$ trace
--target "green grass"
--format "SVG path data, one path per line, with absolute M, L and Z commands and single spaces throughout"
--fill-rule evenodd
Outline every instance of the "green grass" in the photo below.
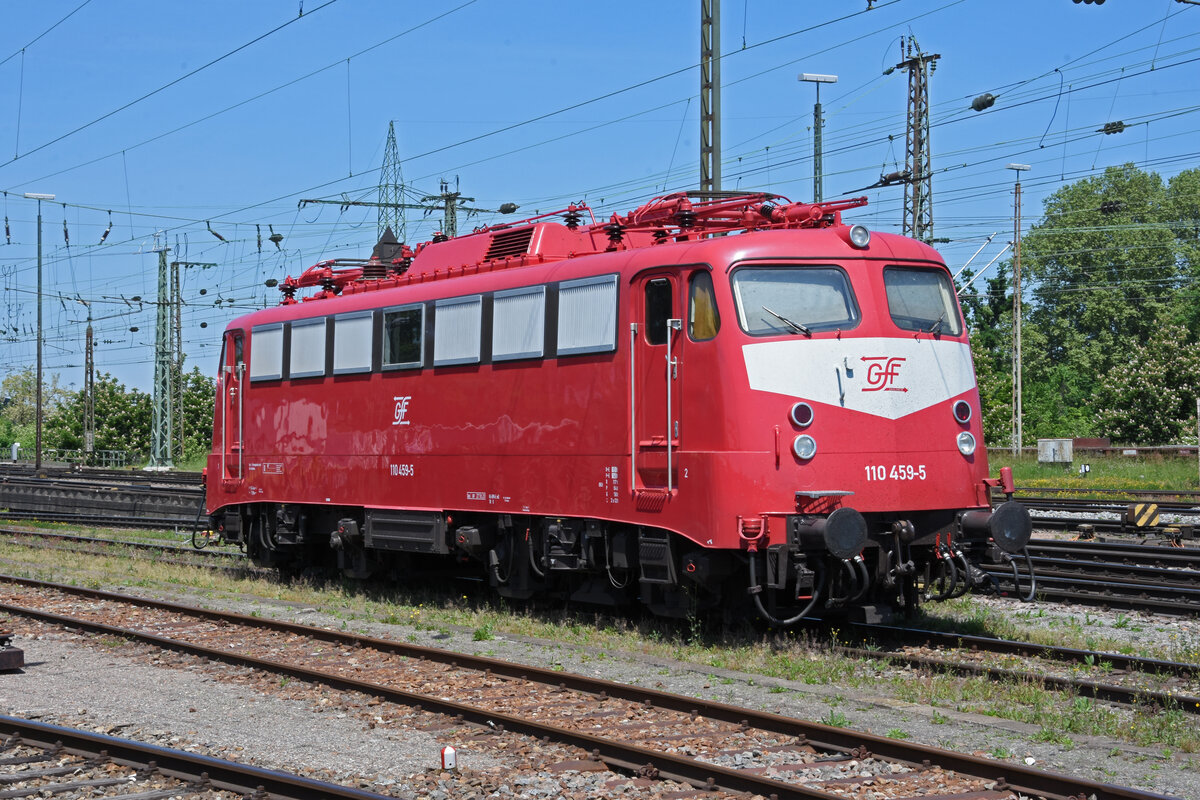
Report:
M 988 452 L 990 471 L 993 476 L 997 476 L 1001 467 L 1012 467 L 1015 484 L 1024 487 L 1058 487 L 1078 489 L 1085 493 L 1089 489 L 1140 491 L 1195 491 L 1200 483 L 1200 469 L 1196 458 L 1161 455 L 1133 456 L 1077 454 L 1074 463 L 1068 468 L 1063 465 L 1039 464 L 1035 454 L 1024 454 L 1015 460 L 1009 451 L 996 449 Z M 1091 471 L 1081 476 L 1078 471 L 1081 464 L 1087 464 Z

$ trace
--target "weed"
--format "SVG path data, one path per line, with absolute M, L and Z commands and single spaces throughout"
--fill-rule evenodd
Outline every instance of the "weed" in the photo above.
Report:
M 899 728 L 893 728 L 887 731 L 886 736 L 893 739 L 906 739 L 910 737 L 910 734 Z
M 1064 732 L 1042 727 L 1033 737 L 1033 741 L 1057 744 L 1070 749 L 1074 747 L 1074 741 Z
M 821 719 L 821 722 L 832 727 L 845 727 L 849 725 L 849 721 L 844 714 L 833 709 L 831 709 L 827 715 Z
M 487 641 L 495 639 L 492 626 L 490 623 L 486 623 L 475 629 L 473 633 L 473 641 Z

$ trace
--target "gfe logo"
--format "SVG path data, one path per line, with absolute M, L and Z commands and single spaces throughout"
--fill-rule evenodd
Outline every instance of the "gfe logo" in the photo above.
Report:
M 888 391 L 908 392 L 907 388 L 899 387 L 895 385 L 898 378 L 901 365 L 905 362 L 905 358 L 880 356 L 882 357 L 862 357 L 861 360 L 867 364 L 866 376 L 868 385 L 861 390 L 865 392 Z
M 393 399 L 395 401 L 393 425 L 409 425 L 410 421 L 405 419 L 411 396 L 394 396 Z

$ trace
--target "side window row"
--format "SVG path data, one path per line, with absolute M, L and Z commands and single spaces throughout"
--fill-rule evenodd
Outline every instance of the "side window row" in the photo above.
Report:
M 280 323 L 271 323 L 252 327 L 249 376 L 252 381 L 306 378 L 369 372 L 455 366 L 616 351 L 617 275 L 589 278 Z

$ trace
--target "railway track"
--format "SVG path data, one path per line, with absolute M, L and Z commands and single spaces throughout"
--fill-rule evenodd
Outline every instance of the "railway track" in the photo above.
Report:
M 0 528 L 0 535 L 14 541 L 36 542 L 40 546 L 59 548 L 81 553 L 95 553 L 105 549 L 115 549 L 138 551 L 159 562 L 183 566 L 201 566 L 237 577 L 242 577 L 255 574 L 266 574 L 270 571 L 255 567 L 238 549 L 198 548 L 188 545 L 179 545 L 123 539 L 117 539 L 17 528 Z
M 852 796 L 866 769 L 875 787 L 887 787 L 888 796 L 969 797 L 992 800 L 1022 797 L 1067 798 L 1081 796 L 1107 800 L 1160 797 L 1137 790 L 1109 785 L 734 706 L 540 668 L 282 622 L 21 579 L 5 578 L 3 610 L 7 613 L 204 656 L 211 659 L 370 695 L 385 701 L 452 717 L 460 724 L 541 737 L 575 748 L 614 771 L 674 779 L 702 789 L 747 792 L 780 798 Z
M 198 483 L 160 482 L 155 478 L 134 482 L 72 473 L 54 477 L 4 474 L 0 479 L 0 520 L 34 519 L 48 521 L 147 528 L 191 528 L 204 508 L 204 487 Z
M 277 800 L 384 800 L 385 795 L 192 753 L 0 714 L 0 798 L 47 797 L 123 797 L 140 800 L 166 800 L 179 797 L 233 800 L 240 798 L 273 798 Z
M 202 473 L 182 470 L 151 471 L 131 468 L 117 469 L 55 464 L 44 464 L 40 470 L 30 464 L 22 463 L 0 462 L 0 480 L 9 477 L 40 477 L 50 479 L 66 479 L 70 478 L 120 484 L 141 485 L 153 484 L 158 485 L 172 484 L 186 486 L 202 486 Z
M 872 641 L 897 643 L 907 649 L 896 651 L 882 650 L 878 647 L 837 647 L 836 651 L 855 658 L 881 658 L 915 668 L 962 675 L 985 677 L 992 680 L 1028 682 L 1072 692 L 1084 697 L 1129 705 L 1154 705 L 1200 715 L 1200 698 L 1196 692 L 1200 681 L 1200 665 L 1139 657 L 950 632 L 882 625 L 856 624 L 851 629 Z
M 1190 713 L 1200 713 L 1199 666 L 1167 661 L 984 637 L 883 625 L 855 624 L 849 627 L 863 636 L 864 647 L 834 646 L 834 651 L 848 657 L 881 659 L 900 665 L 946 673 L 976 676 L 998 681 L 1035 681 L 1052 688 L 1072 691 L 1086 697 L 1131 705 L 1153 704 L 1166 708 L 1179 708 Z M 28 539 L 105 548 L 116 547 L 148 552 L 156 559 L 194 565 L 213 558 L 221 562 L 207 565 L 239 576 L 255 571 L 238 550 L 195 549 L 191 547 L 151 542 L 133 541 L 15 529 L 0 529 L 0 533 L 18 540 Z M 1113 670 L 1123 673 L 1139 673 L 1176 684 L 1163 691 L 1150 687 L 1150 682 L 1128 685 L 1071 673 L 1086 665 L 1102 678 Z M 868 645 L 868 640 L 896 643 L 911 650 L 883 649 Z M 987 654 L 1014 657 L 1003 665 L 979 657 Z M 1056 663 L 1064 668 L 1056 673 L 1043 662 Z M 1177 556 L 1187 566 L 1193 559 L 1187 553 Z M 824 621 L 814 620 L 812 630 L 821 632 Z M 1021 663 L 1020 659 L 1033 659 L 1036 664 Z M 954 656 L 960 651 L 968 651 L 965 657 Z M 1166 558 L 1175 555 L 1155 553 Z
M 1175 615 L 1200 615 L 1200 548 L 1180 548 L 1109 542 L 1064 541 L 1036 539 L 1030 542 L 1028 549 L 1037 578 L 1036 595 L 1040 599 L 1086 603 Z M 1012 574 L 997 567 L 984 566 L 1001 587 L 1020 597 L 1029 590 L 1028 575 L 1022 575 L 1022 587 L 1012 587 Z
M 1089 538 L 1099 534 L 1113 534 L 1126 537 L 1136 536 L 1148 543 L 1158 542 L 1171 546 L 1184 546 L 1195 542 L 1200 534 L 1200 492 L 1100 490 L 1087 490 L 1052 488 L 1018 488 L 1013 498 L 1029 509 L 1036 530 L 1078 530 Z M 1006 497 L 994 492 L 993 504 L 1000 502 Z M 1100 495 L 1100 498 L 1064 496 L 1072 494 Z M 1157 514 L 1146 513 L 1144 507 L 1153 504 Z M 1134 506 L 1143 506 L 1143 514 L 1134 514 Z M 1146 520 L 1155 518 L 1156 522 L 1146 525 Z M 1141 517 L 1142 525 L 1135 521 L 1134 517 Z
M 1074 692 L 1081 696 L 1128 705 L 1156 705 L 1163 708 L 1177 708 L 1190 713 L 1200 713 L 1197 681 L 1200 677 L 1200 666 L 1150 659 L 959 634 L 890 626 L 857 624 L 850 627 L 864 637 L 864 647 L 834 646 L 831 650 L 849 658 L 885 660 L 893 664 L 951 674 L 973 676 L 1001 682 L 1020 681 L 1040 683 L 1046 687 Z M 157 543 L 123 541 L 93 537 L 0 529 L 0 534 L 99 547 L 123 547 L 151 553 L 156 559 L 166 558 L 182 564 L 197 564 L 191 556 L 222 559 L 222 565 L 209 565 L 241 576 L 252 571 L 238 551 L 201 550 Z M 1112 669 L 1124 674 L 1125 683 L 1097 680 L 1090 676 L 1110 676 Z M 902 649 L 883 649 L 868 645 L 867 639 L 900 644 Z M 986 658 L 987 654 L 1012 657 L 1002 664 Z M 1149 687 L 1164 681 L 1171 685 L 1166 691 Z M 1087 675 L 1071 674 L 1086 667 Z M 817 622 L 812 630 L 823 632 Z M 1146 677 L 1140 684 L 1138 673 Z

